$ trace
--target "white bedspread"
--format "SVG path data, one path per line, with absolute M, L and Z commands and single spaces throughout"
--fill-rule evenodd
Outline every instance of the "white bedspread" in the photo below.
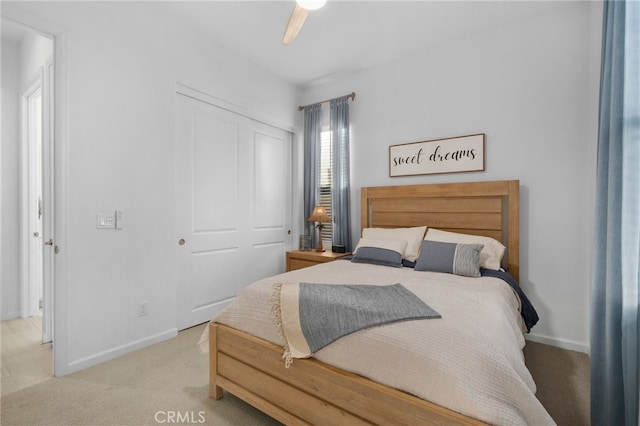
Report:
M 395 268 L 354 263 L 340 260 L 260 280 L 245 288 L 231 304 L 215 317 L 214 321 L 233 327 L 282 346 L 284 342 L 277 331 L 270 301 L 273 284 L 281 282 L 314 282 L 332 284 L 402 284 L 442 315 L 442 319 L 405 321 L 359 331 L 344 337 L 317 352 L 314 357 L 323 362 L 353 372 L 488 423 L 500 425 L 544 425 L 555 424 L 535 396 L 535 384 L 525 364 L 522 349 L 525 343 L 518 299 L 507 283 L 495 278 L 468 278 L 447 274 L 414 271 L 409 268 Z M 208 327 L 199 344 L 203 350 L 208 350 Z

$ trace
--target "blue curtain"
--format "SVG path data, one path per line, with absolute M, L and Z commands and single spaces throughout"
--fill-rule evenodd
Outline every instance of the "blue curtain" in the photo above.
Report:
M 603 36 L 597 169 L 595 243 L 592 298 L 591 339 L 591 415 L 593 425 L 639 425 L 639 417 L 639 344 L 639 299 L 640 226 L 640 1 L 604 1 Z
M 350 183 L 349 110 L 348 95 L 330 101 L 330 123 L 332 139 L 332 219 L 333 230 L 332 239 L 334 245 L 344 245 L 347 252 L 352 250 L 350 216 Z
M 321 142 L 321 134 L 323 123 L 323 113 L 321 104 L 319 103 L 304 107 L 304 205 L 305 234 L 311 236 L 312 247 L 316 247 L 317 243 L 317 232 L 315 232 L 314 223 L 307 222 L 306 219 L 311 216 L 314 208 L 320 202 L 320 193 L 318 181 L 318 174 L 320 158 Z

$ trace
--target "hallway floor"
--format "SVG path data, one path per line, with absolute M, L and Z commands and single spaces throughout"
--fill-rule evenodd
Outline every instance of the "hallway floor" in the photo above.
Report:
M 51 344 L 42 344 L 42 317 L 36 316 L 28 318 L 21 318 L 3 321 L 1 323 L 0 337 L 1 343 L 1 377 L 0 382 L 1 394 L 5 395 L 47 380 L 52 379 L 52 349 Z

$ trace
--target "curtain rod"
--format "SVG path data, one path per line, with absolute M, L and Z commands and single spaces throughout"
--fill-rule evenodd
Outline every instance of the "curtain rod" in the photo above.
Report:
M 352 101 L 355 100 L 356 93 L 354 92 L 353 92 L 345 96 L 352 99 Z M 329 99 L 318 102 L 318 103 L 323 104 L 321 103 L 326 103 L 339 98 L 332 98 L 334 99 Z M 305 107 L 306 106 L 300 106 L 298 107 L 299 111 L 303 111 Z

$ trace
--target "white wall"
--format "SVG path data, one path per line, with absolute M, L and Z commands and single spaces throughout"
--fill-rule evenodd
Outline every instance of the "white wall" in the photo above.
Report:
M 354 238 L 359 230 L 359 187 L 366 186 L 513 179 L 519 179 L 521 184 L 521 285 L 534 304 L 541 318 L 529 338 L 580 351 L 588 351 L 588 338 L 593 181 L 595 162 L 601 3 L 569 2 L 552 13 L 442 46 L 420 55 L 363 72 L 340 76 L 338 81 L 307 88 L 303 95 L 303 105 L 354 91 L 357 96 L 351 107 L 353 214 Z M 395 178 L 388 178 L 388 145 L 470 134 L 486 133 L 486 166 L 484 172 Z
M 53 53 L 53 40 L 39 35 L 35 33 L 30 33 L 20 44 L 20 63 L 21 87 L 26 88 L 34 74 L 41 68 L 43 68 L 47 60 Z
M 19 172 L 18 162 L 19 146 L 19 130 L 18 119 L 20 88 L 20 62 L 19 45 L 16 41 L 2 40 L 2 86 L 4 90 L 4 115 L 2 119 L 2 162 L 1 166 L 2 198 L 2 219 L 1 223 L 2 257 L 0 261 L 1 319 L 4 320 L 18 317 L 20 313 L 20 287 L 19 252 L 15 249 L 20 246 L 19 233 Z
M 65 302 L 56 304 L 56 339 L 65 346 L 56 359 L 57 374 L 66 374 L 172 336 L 176 334 L 176 292 L 180 282 L 174 260 L 178 237 L 174 234 L 173 177 L 174 100 L 176 83 L 180 83 L 290 126 L 294 123 L 297 89 L 254 66 L 235 54 L 180 27 L 169 17 L 162 19 L 150 12 L 162 7 L 161 2 L 43 2 L 34 4 L 28 2 L 13 6 L 54 23 L 63 30 L 62 54 L 67 71 L 64 120 L 68 135 L 57 147 L 62 152 L 63 176 L 66 181 L 62 196 L 66 214 L 65 233 L 56 236 L 61 248 L 55 266 L 64 265 L 65 282 L 56 282 L 56 290 Z M 96 214 L 110 212 L 117 208 L 124 212 L 124 230 L 96 230 Z M 137 317 L 137 305 L 142 300 L 149 301 L 149 316 Z

